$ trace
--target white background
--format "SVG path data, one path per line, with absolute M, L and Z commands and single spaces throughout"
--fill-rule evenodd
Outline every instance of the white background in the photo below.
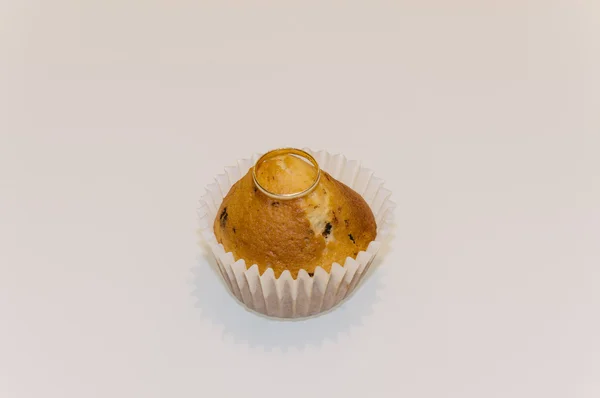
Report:
M 319 396 L 441 398 L 596 398 L 600 396 L 600 8 L 598 1 L 304 1 L 0 0 L 0 396 L 9 398 L 58 397 L 314 397 Z M 332 314 L 301 323 L 277 323 L 245 312 L 224 290 L 198 240 L 195 208 L 204 186 L 234 160 L 280 146 L 321 148 L 360 160 L 385 180 L 397 203 L 395 232 L 372 274 L 356 295 Z

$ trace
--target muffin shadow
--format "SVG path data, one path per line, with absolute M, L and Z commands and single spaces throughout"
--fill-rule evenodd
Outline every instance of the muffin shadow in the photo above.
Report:
M 349 298 L 331 310 L 310 318 L 291 320 L 269 318 L 249 310 L 230 293 L 218 271 L 216 262 L 208 247 L 203 247 L 204 254 L 198 256 L 197 265 L 192 268 L 194 290 L 192 294 L 197 300 L 196 307 L 200 309 L 202 317 L 223 328 L 223 337 L 231 336 L 236 343 L 247 343 L 250 347 L 257 348 L 261 347 L 267 350 L 277 349 L 286 350 L 290 348 L 302 349 L 308 345 L 319 346 L 326 341 L 337 341 L 341 334 L 350 332 L 353 327 L 360 327 L 363 323 L 363 319 L 373 313 L 373 306 L 379 299 L 377 292 L 383 287 L 379 272 L 373 272 L 378 268 L 382 256 L 378 256 L 365 278 Z

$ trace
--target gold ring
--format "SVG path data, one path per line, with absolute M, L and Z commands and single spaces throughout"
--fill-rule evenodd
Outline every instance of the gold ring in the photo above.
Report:
M 293 148 L 282 148 L 270 151 L 261 156 L 256 162 L 252 170 L 252 177 L 257 188 L 266 195 L 271 198 L 281 200 L 289 200 L 299 198 L 309 194 L 316 188 L 320 180 L 321 172 L 320 167 L 314 157 L 305 151 Z M 314 183 L 306 189 L 299 192 L 287 194 L 280 194 L 269 191 L 260 184 L 257 178 L 256 171 L 260 165 L 267 160 L 279 156 L 286 154 L 294 154 L 307 160 L 317 169 L 317 173 Z

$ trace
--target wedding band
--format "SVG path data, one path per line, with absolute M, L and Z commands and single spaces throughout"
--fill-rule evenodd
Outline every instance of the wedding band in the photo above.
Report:
M 320 167 L 314 157 L 305 151 L 293 148 L 282 148 L 270 151 L 261 156 L 256 162 L 252 170 L 252 177 L 257 188 L 266 195 L 271 198 L 281 200 L 289 200 L 299 198 L 310 194 L 317 186 L 320 180 L 321 172 Z M 317 171 L 315 181 L 306 189 L 299 192 L 284 194 L 280 194 L 269 191 L 260 184 L 257 177 L 257 170 L 262 163 L 269 159 L 279 156 L 285 155 L 288 154 L 295 155 L 305 159 L 313 165 Z

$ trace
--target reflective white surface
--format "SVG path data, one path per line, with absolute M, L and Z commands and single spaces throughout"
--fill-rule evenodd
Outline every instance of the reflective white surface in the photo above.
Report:
M 186 397 L 213 396 L 312 397 L 316 396 L 446 398 L 595 398 L 600 396 L 600 244 L 600 75 L 600 5 L 594 1 L 477 1 L 322 2 L 138 1 L 0 1 L 0 397 Z M 378 266 L 355 295 L 335 312 L 304 322 L 274 322 L 246 312 L 220 284 L 198 243 L 195 207 L 206 183 L 233 160 L 280 146 L 322 148 L 361 160 L 381 176 L 398 204 L 392 242 L 380 253 Z

